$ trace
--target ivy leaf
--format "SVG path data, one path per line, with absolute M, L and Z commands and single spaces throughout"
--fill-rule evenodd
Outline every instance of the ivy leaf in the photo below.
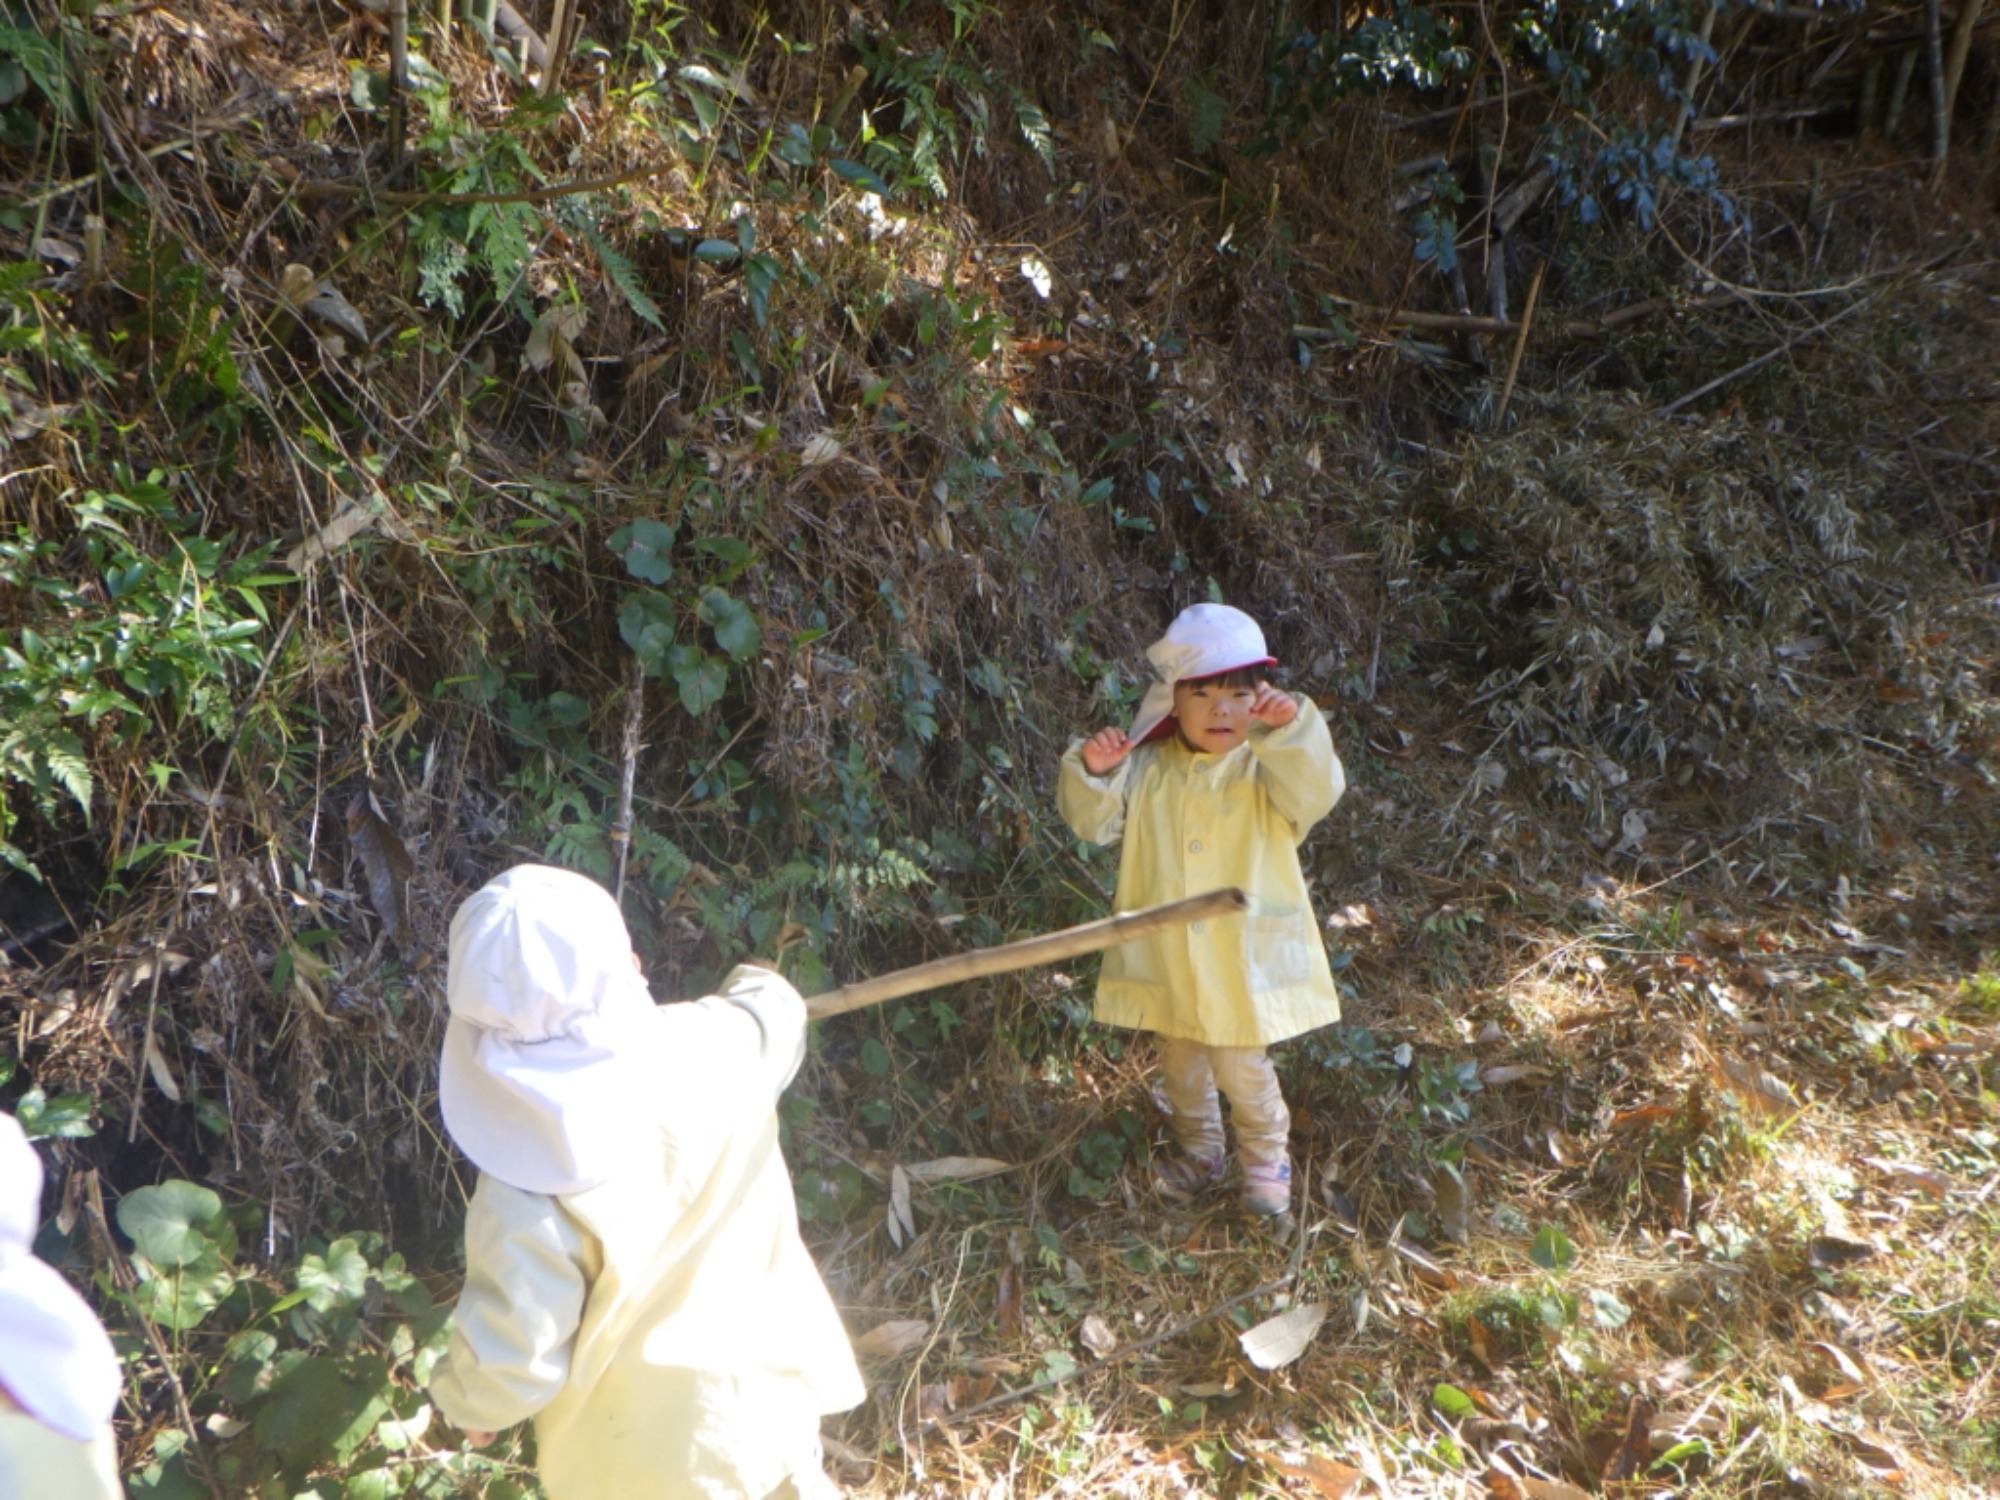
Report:
M 636 591 L 627 596 L 619 612 L 620 635 L 642 664 L 647 677 L 658 677 L 669 652 L 673 648 L 675 633 L 675 607 L 665 596 L 652 591 Z
M 50 1137 L 68 1139 L 88 1137 L 96 1132 L 90 1120 L 92 1102 L 89 1096 L 79 1093 L 64 1093 L 49 1099 L 38 1087 L 23 1095 L 15 1106 L 16 1118 L 28 1140 Z
M 1535 1264 L 1551 1272 L 1567 1271 L 1575 1262 L 1578 1256 L 1575 1246 L 1563 1232 L 1553 1226 L 1546 1226 L 1538 1232 L 1530 1248 L 1530 1255 Z
M 212 1253 L 207 1251 L 187 1266 L 161 1273 L 139 1283 L 132 1296 L 139 1310 L 152 1322 L 165 1329 L 179 1333 L 195 1328 L 234 1290 L 237 1276 Z
M 191 1264 L 212 1247 L 212 1241 L 205 1229 L 222 1214 L 222 1200 L 213 1190 L 184 1180 L 171 1180 L 163 1184 L 140 1188 L 123 1196 L 115 1213 L 119 1228 L 132 1239 L 141 1256 L 158 1268 L 174 1268 Z
M 727 666 L 722 659 L 706 655 L 697 647 L 683 645 L 672 648 L 672 670 L 683 706 L 690 715 L 699 716 L 720 701 L 726 688 Z
M 662 520 L 635 520 L 611 533 L 608 547 L 625 561 L 627 572 L 645 584 L 662 584 L 674 575 L 674 561 L 668 554 L 674 545 L 674 529 Z
M 755 654 L 761 642 L 761 628 L 753 611 L 745 604 L 719 588 L 708 588 L 702 594 L 698 612 L 703 621 L 713 627 L 717 643 L 734 661 L 743 662 Z
M 351 1237 L 334 1241 L 324 1257 L 310 1253 L 303 1257 L 296 1275 L 298 1289 L 307 1294 L 306 1301 L 316 1312 L 328 1312 L 343 1303 L 358 1301 L 365 1294 L 369 1265 Z

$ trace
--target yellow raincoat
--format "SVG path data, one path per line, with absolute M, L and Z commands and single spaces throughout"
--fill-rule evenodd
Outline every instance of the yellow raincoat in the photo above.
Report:
M 1296 851 L 1309 829 L 1332 809 L 1346 786 L 1324 717 L 1310 700 L 1299 699 L 1299 715 L 1280 729 L 1254 724 L 1245 743 L 1219 756 L 1191 751 L 1178 735 L 1138 748 L 1104 778 L 1086 772 L 1079 740 L 1063 758 L 1058 787 L 1059 810 L 1078 837 L 1097 844 L 1124 843 L 1113 909 L 1127 911 L 1232 885 L 1250 897 L 1250 912 L 1140 938 L 1105 953 L 1093 1012 L 1098 1021 L 1222 1047 L 1261 1047 L 1339 1020 L 1339 1000 Z
M 118 1476 L 117 1452 L 112 1428 L 108 1422 L 91 1442 L 82 1442 L 62 1435 L 25 1413 L 0 1393 L 0 1500 L 121 1500 L 125 1493 Z
M 659 1008 L 658 1022 L 670 1035 L 668 1074 L 658 1078 L 659 1116 L 632 1126 L 657 1132 L 658 1153 L 646 1167 L 561 1198 L 523 1191 L 482 1173 L 469 1209 L 465 1233 L 467 1272 L 451 1342 L 429 1385 L 440 1412 L 462 1429 L 493 1431 L 535 1417 L 541 1482 L 550 1500 L 641 1500 L 645 1497 L 750 1500 L 821 1487 L 817 1449 L 820 1416 L 854 1406 L 865 1394 L 845 1330 L 799 1234 L 790 1180 L 779 1150 L 775 1101 L 804 1056 L 804 1004 L 783 978 L 747 966 L 733 971 L 720 996 Z

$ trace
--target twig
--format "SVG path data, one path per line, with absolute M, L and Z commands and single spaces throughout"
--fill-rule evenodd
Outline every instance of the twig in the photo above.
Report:
M 1949 124 L 1946 109 L 1946 89 L 1941 34 L 1941 0 L 1925 0 L 1925 43 L 1932 102 L 1932 157 L 1938 169 L 1942 171 L 1948 149 Z
M 401 170 L 406 130 L 408 35 L 408 0 L 390 0 L 390 57 L 388 79 L 389 172 L 392 177 Z
M 1711 0 L 1704 13 L 1699 34 L 1700 47 L 1696 49 L 1688 65 L 1688 76 L 1671 136 L 1672 148 L 1677 151 L 1693 111 L 1695 96 L 1700 83 L 1706 59 L 1712 54 L 1709 45 L 1720 6 L 1715 0 Z
M 1266 1283 L 1215 1306 L 1190 1319 L 1149 1336 L 1119 1346 L 1100 1358 L 1061 1375 L 1051 1376 L 1022 1387 L 999 1394 L 937 1419 L 945 1423 L 957 1422 L 992 1409 L 1019 1401 L 1098 1372 L 1225 1315 L 1241 1305 L 1284 1289 L 1293 1278 L 1288 1270 L 1286 1276 Z
M 1787 339 L 1770 350 L 1710 381 L 1661 408 L 1658 414 L 1662 417 L 1671 416 L 1702 397 L 1762 367 L 1813 337 L 1825 332 L 1851 315 L 1873 305 L 1878 297 L 1870 296 L 1859 300 L 1827 319 L 1810 327 Z
M 1546 259 L 1537 263 L 1529 285 L 1519 327 L 1510 358 L 1501 395 L 1495 412 L 1494 425 L 1497 430 L 1504 421 L 1524 353 L 1547 265 Z
M 85 174 L 45 190 L 34 197 L 18 200 L 15 205 L 18 211 L 26 212 L 97 185 L 106 174 L 101 170 Z M 188 135 L 144 150 L 140 155 L 147 158 L 165 155 L 188 148 L 196 144 L 196 138 Z
M 1950 51 L 1944 63 L 1941 108 L 1940 140 L 1937 168 L 1939 179 L 1935 186 L 1941 186 L 1942 174 L 1957 97 L 1974 35 L 1984 7 L 1985 0 L 1960 0 L 1960 7 L 1952 38 Z
M 548 35 L 548 57 L 542 70 L 541 93 L 551 97 L 560 91 L 562 75 L 569 48 L 571 30 L 574 22 L 577 0 L 555 0 Z
M 616 849 L 616 877 L 613 896 L 622 903 L 633 822 L 632 810 L 637 758 L 639 753 L 644 701 L 644 664 L 635 653 L 632 661 L 628 692 L 627 714 L 623 739 L 621 781 L 615 817 L 609 835 Z
M 1521 324 L 1512 320 L 1474 315 L 1435 313 L 1382 307 L 1327 293 L 1326 301 L 1352 310 L 1358 319 L 1374 320 L 1389 326 L 1403 326 L 1440 331 L 1503 334 L 1518 334 Z M 1693 311 L 1731 304 L 1742 299 L 1734 290 L 1686 300 L 1668 297 L 1648 298 L 1595 319 L 1571 319 L 1558 326 L 1561 336 L 1573 339 L 1593 339 L 1655 314 L 1676 310 Z M 1308 339 L 1332 339 L 1339 336 L 1337 330 L 1304 324 L 1292 327 L 1293 337 Z
M 361 183 L 304 180 L 288 185 L 285 190 L 298 198 L 337 197 L 364 198 L 396 205 L 456 205 L 545 202 L 567 196 L 600 191 L 650 177 L 665 175 L 681 166 L 677 160 L 668 159 L 607 176 L 574 181 L 549 187 L 505 192 L 475 193 L 380 189 Z

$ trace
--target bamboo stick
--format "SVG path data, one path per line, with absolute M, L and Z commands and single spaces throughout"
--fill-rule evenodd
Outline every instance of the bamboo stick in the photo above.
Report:
M 615 815 L 609 835 L 616 851 L 615 898 L 622 902 L 632 831 L 636 765 L 639 753 L 643 716 L 645 675 L 643 662 L 635 655 L 631 664 L 621 762 L 621 779 Z
M 811 1019 L 820 1019 L 975 978 L 1005 973 L 1097 952 L 1155 932 L 1214 917 L 1235 915 L 1248 911 L 1249 901 L 1240 890 L 1229 888 L 1113 916 L 1063 930 L 989 948 L 954 955 L 832 990 L 807 1001 L 807 1013 Z

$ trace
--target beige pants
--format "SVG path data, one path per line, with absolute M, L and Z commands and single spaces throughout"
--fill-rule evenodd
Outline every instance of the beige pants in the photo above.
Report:
M 1270 1168 L 1286 1160 L 1290 1117 L 1267 1049 L 1214 1047 L 1187 1039 L 1158 1037 L 1163 1089 L 1170 1111 L 1174 1137 L 1183 1150 L 1204 1160 L 1220 1160 L 1227 1149 L 1218 1093 L 1228 1098 L 1244 1166 Z

